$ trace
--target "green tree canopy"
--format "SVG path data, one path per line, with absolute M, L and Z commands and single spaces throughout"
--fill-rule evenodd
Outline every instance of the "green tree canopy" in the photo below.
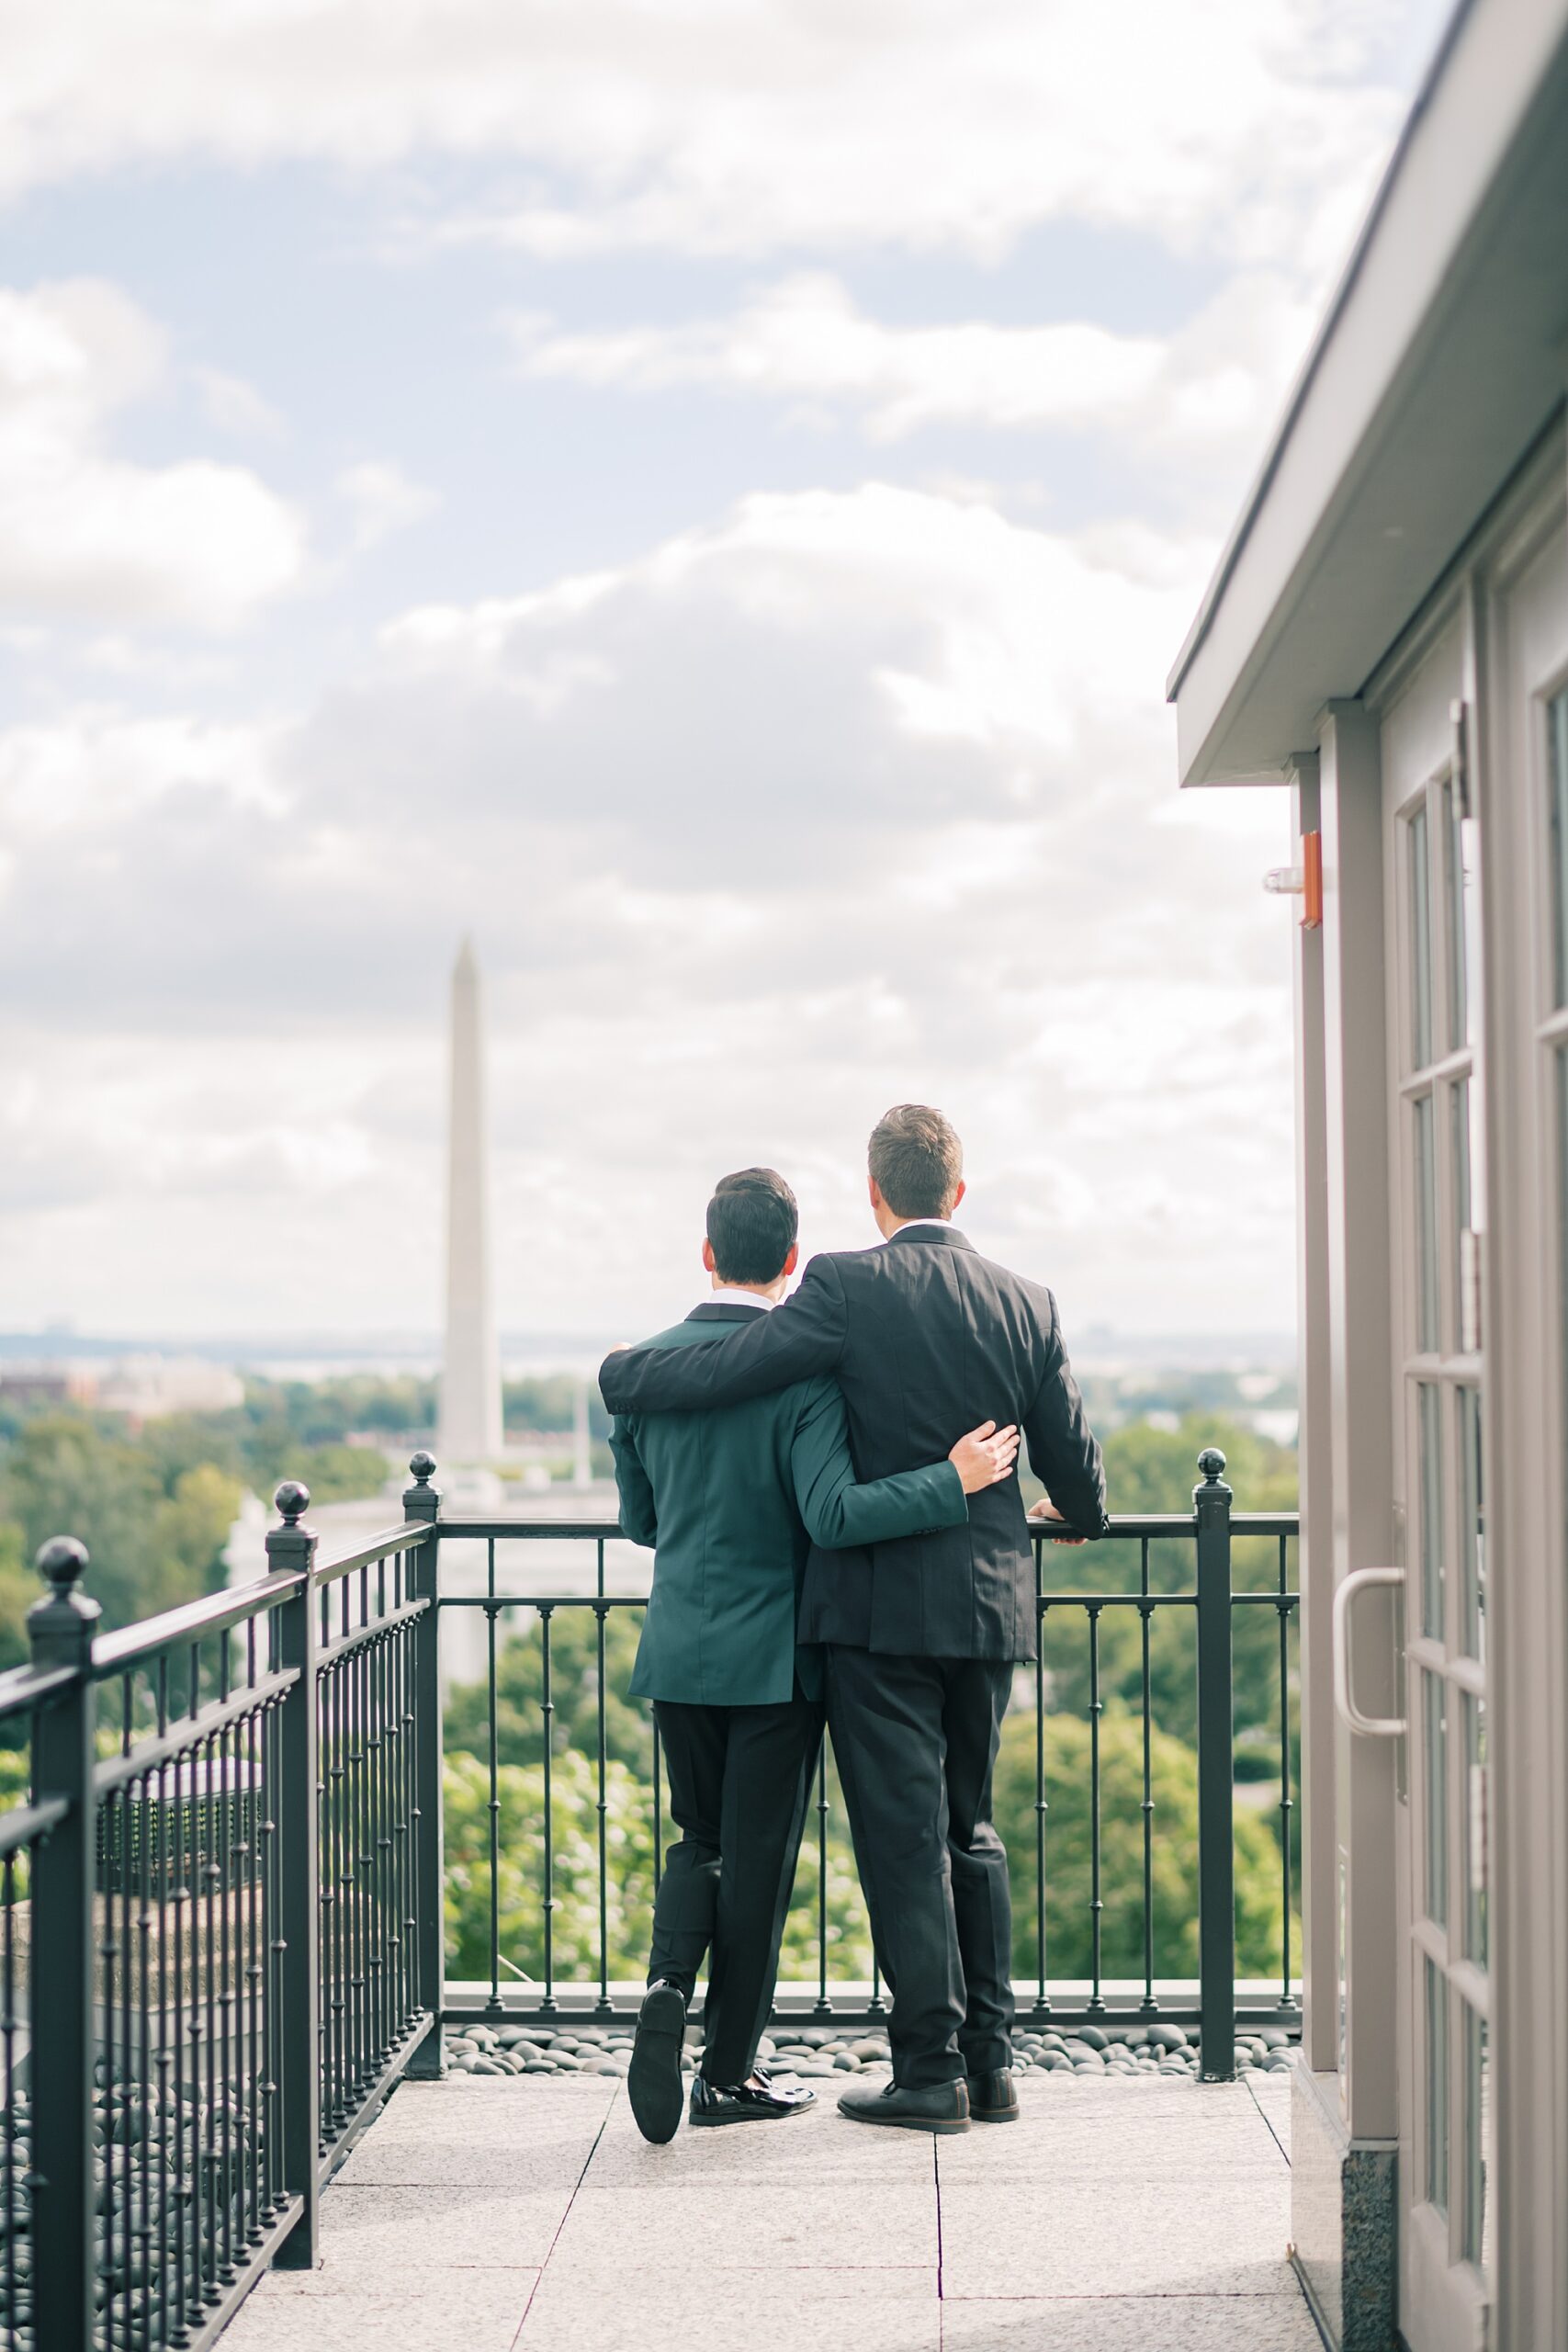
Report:
M 1071 1717 L 1051 1715 L 1044 1729 L 1046 1960 L 1051 1979 L 1088 1978 L 1092 1966 L 1092 1789 L 1090 1725 Z M 1100 1724 L 1100 1870 L 1102 1973 L 1108 1977 L 1141 1977 L 1144 1966 L 1143 1746 L 1141 1722 L 1119 1710 L 1107 1712 Z M 1199 1964 L 1198 1813 L 1196 1759 L 1190 1747 L 1156 1729 L 1151 1736 L 1154 1971 L 1156 1976 L 1197 1976 Z M 995 1823 L 1008 1849 L 1014 1904 L 1014 1973 L 1024 1980 L 1036 1973 L 1036 1738 L 1032 1712 L 1010 1713 L 1004 1724 L 995 1784 Z M 1237 1962 L 1243 1973 L 1264 1974 L 1278 1967 L 1282 1917 L 1279 1848 L 1266 1825 L 1242 1812 L 1235 1820 Z
M 600 1973 L 597 1764 L 574 1750 L 556 1758 L 552 1770 L 551 1939 L 554 1973 L 562 1981 L 590 1982 Z M 544 1768 L 541 1764 L 501 1767 L 497 1777 L 500 1811 L 499 1938 L 503 1980 L 544 1983 L 546 1910 Z M 458 1978 L 486 1980 L 490 1973 L 491 1867 L 488 1768 L 471 1754 L 447 1751 L 444 1777 L 447 1971 Z M 605 1813 L 608 1972 L 613 1978 L 640 1973 L 647 1959 L 654 1882 L 653 1838 L 648 1789 L 618 1760 L 606 1769 Z
M 592 1608 L 557 1608 L 550 1619 L 552 1754 L 575 1751 L 593 1759 L 597 1756 L 599 1678 L 596 1617 Z M 533 1612 L 510 1611 L 511 1633 L 498 1649 L 496 1713 L 498 1760 L 524 1767 L 542 1760 L 544 1749 L 544 1661 L 541 1623 Z M 645 1705 L 626 1696 L 641 1630 L 642 1611 L 619 1607 L 607 1610 L 604 1623 L 606 1753 L 627 1769 L 651 1780 L 653 1725 Z M 445 1743 L 478 1756 L 488 1756 L 489 1678 L 452 1689 L 446 1708 Z
M 74 1534 L 86 1544 L 90 1556 L 89 1583 L 110 1625 L 131 1622 L 216 1588 L 223 1580 L 220 1555 L 239 1507 L 242 1490 L 238 1481 L 212 1464 L 175 1471 L 166 1490 L 152 1455 L 124 1438 L 107 1434 L 87 1416 L 64 1412 L 36 1417 L 24 1425 L 7 1451 L 0 1483 L 5 1516 L 17 1528 L 26 1559 L 55 1534 Z

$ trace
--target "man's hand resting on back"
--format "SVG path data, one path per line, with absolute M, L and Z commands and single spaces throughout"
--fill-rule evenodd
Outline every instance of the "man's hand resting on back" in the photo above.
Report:
M 1015 1424 L 999 1429 L 989 1419 L 962 1437 L 950 1451 L 949 1459 L 958 1470 L 964 1494 L 973 1494 L 1011 1476 L 1019 1448 L 1019 1432 Z

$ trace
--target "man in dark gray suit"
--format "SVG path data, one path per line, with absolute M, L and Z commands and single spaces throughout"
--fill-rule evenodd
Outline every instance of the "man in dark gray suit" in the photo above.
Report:
M 1034 1657 L 1037 1632 L 1032 1544 L 1016 1477 L 974 1497 L 965 1525 L 808 1558 L 798 1637 L 826 1645 L 828 1713 L 879 1960 L 892 1994 L 893 2084 L 881 2095 L 847 2093 L 839 2106 L 855 2120 L 942 2132 L 1017 2116 L 1010 2064 L 1010 1911 L 1006 1855 L 990 1819 L 992 1775 L 1014 1664 Z M 941 1112 L 908 1104 L 888 1113 L 870 1137 L 870 1201 L 886 1246 L 814 1258 L 793 1298 L 731 1335 L 677 1351 L 626 1351 L 609 1359 L 600 1375 L 606 1404 L 622 1413 L 728 1405 L 820 1373 L 835 1375 L 844 1394 L 857 1476 L 876 1479 L 931 1462 L 980 1419 L 1018 1423 L 1063 1533 L 1093 1538 L 1106 1527 L 1103 1464 L 1069 1367 L 1051 1292 L 985 1260 L 950 1221 L 964 1193 L 960 1140 Z

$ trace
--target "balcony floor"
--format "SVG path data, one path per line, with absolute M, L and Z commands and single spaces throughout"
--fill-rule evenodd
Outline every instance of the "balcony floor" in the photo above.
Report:
M 1178 2082 L 1025 2077 L 1021 2122 L 947 2139 L 851 2125 L 831 2106 L 785 2123 L 682 2133 L 664 2150 L 644 2145 L 614 2078 L 470 2077 L 401 2086 L 324 2196 L 322 2267 L 265 2277 L 223 2336 L 222 2352 L 1319 2352 L 1319 2339 L 1288 2261 L 1288 2073 L 1206 2088 Z

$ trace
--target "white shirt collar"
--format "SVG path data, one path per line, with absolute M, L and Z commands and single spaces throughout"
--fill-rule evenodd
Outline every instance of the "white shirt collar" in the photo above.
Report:
M 722 1285 L 712 1290 L 699 1303 L 705 1306 L 731 1304 L 771 1311 L 776 1302 L 750 1290 L 732 1285 Z
M 951 1228 L 952 1219 L 929 1216 L 906 1220 L 896 1228 L 894 1234 L 881 1237 L 876 1246 L 886 1246 L 902 1233 L 912 1228 L 933 1227 L 941 1228 Z

